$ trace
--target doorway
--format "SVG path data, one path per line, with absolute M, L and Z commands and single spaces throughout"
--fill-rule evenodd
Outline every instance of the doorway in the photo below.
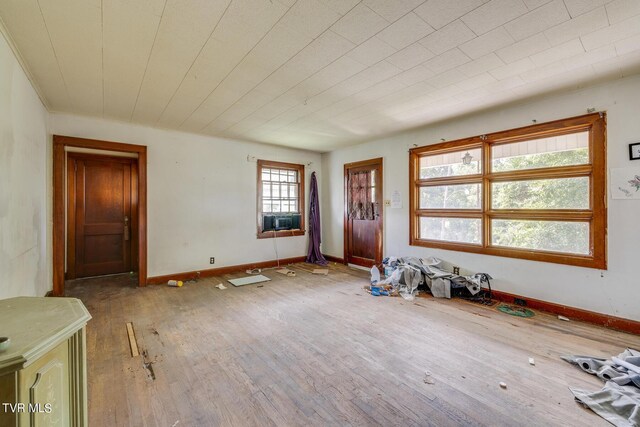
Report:
M 53 296 L 64 296 L 65 277 L 74 278 L 124 272 L 137 271 L 138 286 L 145 286 L 147 281 L 147 243 L 146 186 L 147 146 L 53 135 Z M 74 151 L 101 151 L 100 156 L 66 152 L 72 146 Z M 69 209 L 65 189 L 69 190 L 70 199 L 74 198 L 74 206 Z M 115 157 L 119 153 L 130 153 L 138 158 Z M 100 189 L 86 194 L 87 188 Z M 67 254 L 67 241 L 70 247 Z
M 131 158 L 69 152 L 67 158 L 67 267 L 65 276 L 66 280 L 81 278 L 131 272 L 137 264 L 137 198 L 138 187 L 137 158 Z
M 345 191 L 344 246 L 345 262 L 361 266 L 368 267 L 381 264 L 383 253 L 383 158 L 377 158 L 364 161 L 345 164 L 344 169 Z

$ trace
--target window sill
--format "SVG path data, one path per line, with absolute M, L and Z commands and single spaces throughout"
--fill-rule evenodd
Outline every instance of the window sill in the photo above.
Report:
M 273 231 L 261 232 L 257 233 L 257 238 L 260 239 L 272 238 L 277 237 L 277 238 L 286 237 L 302 236 L 305 234 L 305 230 L 297 229 L 295 230 L 282 230 L 274 232 Z
M 417 239 L 413 238 L 410 242 L 410 246 L 417 246 L 463 252 L 468 252 L 477 254 L 529 260 L 534 261 L 562 264 L 603 270 L 607 269 L 606 260 L 586 255 L 586 256 L 521 249 L 496 247 L 485 247 L 477 245 L 449 242 L 445 242 Z

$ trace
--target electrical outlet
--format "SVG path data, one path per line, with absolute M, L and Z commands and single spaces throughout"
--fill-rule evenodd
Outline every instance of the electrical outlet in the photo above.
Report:
M 210 264 L 215 264 L 215 257 L 210 257 Z
M 384 200 L 384 206 L 389 207 L 391 206 L 391 200 Z

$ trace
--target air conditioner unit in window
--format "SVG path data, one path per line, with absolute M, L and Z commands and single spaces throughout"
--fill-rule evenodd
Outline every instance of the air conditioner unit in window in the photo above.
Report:
M 291 214 L 264 214 L 262 220 L 262 231 L 264 232 L 286 230 L 293 230 L 300 229 L 301 225 L 301 214 L 297 213 Z

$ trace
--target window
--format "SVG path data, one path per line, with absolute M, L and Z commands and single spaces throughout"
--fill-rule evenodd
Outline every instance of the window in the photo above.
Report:
M 605 131 L 605 114 L 591 114 L 584 116 L 476 137 L 412 149 L 410 153 L 410 236 L 412 245 L 527 259 L 606 269 Z
M 257 234 L 258 238 L 304 235 L 304 165 L 258 160 L 258 183 L 257 206 L 258 227 Z

